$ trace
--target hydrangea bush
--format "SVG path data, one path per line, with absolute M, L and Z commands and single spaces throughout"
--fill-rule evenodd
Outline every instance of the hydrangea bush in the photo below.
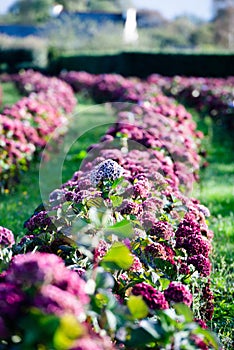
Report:
M 67 84 L 56 78 L 48 78 L 39 73 L 30 70 L 8 78 L 16 82 L 21 92 L 28 95 L 20 100 L 12 106 L 5 107 L 0 117 L 0 188 L 11 187 L 10 182 L 18 177 L 20 171 L 27 169 L 32 158 L 36 151 L 44 147 L 55 129 L 59 126 L 64 126 L 67 124 L 68 114 L 72 112 L 76 103 L 76 100 L 71 89 Z
M 116 107 L 117 119 L 116 125 L 110 128 L 98 144 L 90 146 L 87 157 L 72 178 L 50 194 L 47 203 L 40 205 L 25 223 L 27 234 L 10 249 L 14 256 L 9 265 L 5 267 L 0 278 L 0 291 L 2 295 L 0 329 L 3 349 L 19 348 L 26 349 L 38 346 L 59 349 L 169 349 L 181 348 L 190 349 L 218 349 L 218 345 L 213 335 L 207 329 L 206 322 L 212 318 L 213 308 L 213 299 L 209 278 L 211 266 L 209 257 L 213 235 L 207 225 L 209 210 L 185 193 L 196 179 L 200 160 L 198 154 L 201 135 L 196 133 L 195 126 L 186 110 L 145 83 L 113 75 L 94 77 L 92 86 L 90 76 L 82 74 L 80 83 L 76 73 L 72 77 L 83 90 L 88 79 L 87 91 L 99 91 L 99 98 L 112 97 L 122 102 Z M 129 99 L 137 103 L 126 108 L 124 102 Z M 6 295 L 6 288 L 12 297 Z M 36 325 L 29 330 L 31 323 Z
M 160 85 L 163 91 L 167 94 L 174 96 L 189 105 L 198 110 L 201 114 L 205 115 L 208 113 L 212 118 L 216 118 L 222 116 L 222 121 L 229 126 L 234 127 L 233 121 L 234 107 L 233 101 L 234 99 L 234 91 L 233 87 L 234 83 L 234 77 L 232 76 L 224 79 L 220 78 L 194 77 L 190 77 L 176 76 L 172 78 L 159 76 L 160 75 L 153 74 L 148 78 L 148 82 L 152 84 Z

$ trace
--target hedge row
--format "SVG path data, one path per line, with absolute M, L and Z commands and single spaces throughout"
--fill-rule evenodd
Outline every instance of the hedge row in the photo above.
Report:
M 29 68 L 36 67 L 39 69 L 44 69 L 51 74 L 58 74 L 62 69 L 85 71 L 95 74 L 108 73 L 118 73 L 127 76 L 136 76 L 144 78 L 151 74 L 156 73 L 168 76 L 180 75 L 189 76 L 200 76 L 225 77 L 229 75 L 234 75 L 234 68 L 233 66 L 234 54 L 190 54 L 168 53 L 153 53 L 125 52 L 113 54 L 78 54 L 70 56 L 55 54 L 40 43 L 35 43 L 32 41 L 24 45 L 26 47 L 17 47 L 17 44 L 10 47 L 0 47 L 0 64 L 6 64 L 5 69 L 12 72 L 20 68 Z
M 69 71 L 73 70 L 80 71 L 86 71 L 93 74 L 110 73 L 117 73 L 126 76 L 136 76 L 144 78 L 151 74 L 156 73 L 168 76 L 180 75 L 189 76 L 198 76 L 225 77 L 230 75 L 234 75 L 234 67 L 233 63 L 234 59 L 234 54 L 220 55 L 222 54 L 171 54 L 159 53 L 155 54 L 151 53 L 124 52 L 119 54 L 107 55 L 86 55 L 62 56 L 51 60 L 48 67 L 49 72 L 56 73 L 56 74 L 65 69 Z
M 198 152 L 201 135 L 196 132 L 191 117 L 183 107 L 178 105 L 151 86 L 138 80 L 129 80 L 117 75 L 92 77 L 87 75 L 88 83 L 87 89 L 100 101 L 107 99 L 122 101 L 114 106 L 118 119 L 97 144 L 90 146 L 88 156 L 72 178 L 50 194 L 48 202 L 38 207 L 26 223 L 27 234 L 15 246 L 12 233 L 1 227 L 1 243 L 5 248 L 4 254 L 8 261 L 11 254 L 15 255 L 10 265 L 0 277 L 1 310 L 0 323 L 3 349 L 14 349 L 13 339 L 17 336 L 19 350 L 41 346 L 57 349 L 88 350 L 141 349 L 165 349 L 184 348 L 194 350 L 219 348 L 213 337 L 206 329 L 206 321 L 212 319 L 213 301 L 209 278 L 211 267 L 209 256 L 211 249 L 212 234 L 207 225 L 209 210 L 194 199 L 181 192 L 181 184 L 184 191 L 192 181 L 200 160 Z M 84 75 L 80 76 L 84 87 Z M 79 84 L 79 72 L 76 77 Z

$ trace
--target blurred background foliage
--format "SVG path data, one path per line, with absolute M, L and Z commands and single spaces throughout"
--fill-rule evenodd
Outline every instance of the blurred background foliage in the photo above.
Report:
M 59 4 L 63 6 L 63 14 L 55 18 L 52 14 L 52 10 L 55 3 L 53 0 L 16 0 L 9 9 L 8 13 L 0 17 L 0 22 L 6 24 L 15 23 L 20 24 L 41 25 L 46 29 L 40 33 L 42 38 L 46 41 L 48 45 L 64 51 L 85 49 L 87 50 L 120 49 L 127 49 L 122 37 L 123 29 L 123 23 L 106 22 L 99 25 L 97 21 L 82 21 L 74 15 L 77 12 L 98 12 L 121 13 L 131 5 L 131 1 L 114 0 L 59 0 Z M 191 15 L 177 17 L 172 20 L 165 19 L 158 11 L 140 10 L 141 16 L 141 22 L 138 28 L 139 40 L 132 45 L 137 50 L 169 50 L 167 49 L 214 51 L 221 49 L 234 50 L 234 8 L 230 7 L 219 11 L 217 15 L 210 21 L 205 21 Z

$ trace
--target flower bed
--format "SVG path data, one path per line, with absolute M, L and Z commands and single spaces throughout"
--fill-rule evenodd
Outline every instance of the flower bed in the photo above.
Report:
M 10 187 L 11 179 L 15 180 L 18 176 L 21 170 L 26 170 L 35 152 L 45 146 L 49 138 L 57 127 L 62 125 L 66 125 L 68 114 L 72 112 L 76 103 L 74 95 L 71 89 L 67 84 L 56 78 L 48 78 L 39 73 L 31 71 L 27 71 L 21 74 L 12 76 L 11 79 L 17 82 L 19 89 L 28 96 L 24 97 L 12 106 L 4 108 L 2 115 L 0 115 L 0 146 L 1 150 L 0 163 L 0 188 Z
M 147 80 L 149 83 L 159 85 L 165 93 L 174 96 L 190 106 L 196 109 L 203 114 L 210 114 L 212 118 L 222 117 L 222 121 L 233 127 L 234 105 L 234 77 L 229 77 L 225 79 L 219 78 L 186 77 L 176 76 L 172 78 L 166 77 L 162 77 L 158 75 L 151 75 Z
M 176 348 L 207 349 L 218 348 L 212 334 L 205 330 L 207 320 L 212 319 L 213 301 L 209 278 L 211 267 L 209 257 L 213 235 L 207 225 L 208 209 L 186 194 L 191 184 L 196 180 L 200 159 L 198 153 L 201 135 L 197 132 L 190 116 L 183 107 L 179 106 L 146 83 L 115 76 L 95 76 L 91 85 L 91 77 L 82 75 L 82 82 L 77 84 L 101 101 L 107 96 L 112 101 L 122 101 L 116 106 L 117 122 L 103 137 L 99 144 L 90 146 L 87 157 L 80 168 L 69 181 L 51 193 L 47 203 L 37 208 L 25 224 L 27 235 L 11 248 L 12 241 L 5 238 L 7 230 L 2 228 L 1 242 L 4 247 L 4 257 L 14 255 L 9 267 L 1 274 L 0 290 L 2 294 L 0 329 L 9 349 L 12 344 L 11 337 L 17 334 L 19 344 L 33 348 L 39 344 L 57 349 L 171 349 Z M 6 299 L 6 288 L 13 297 Z M 27 325 L 34 323 L 35 327 L 29 330 Z M 87 89 L 84 83 L 87 78 L 89 82 Z M 130 100 L 135 104 L 124 104 Z

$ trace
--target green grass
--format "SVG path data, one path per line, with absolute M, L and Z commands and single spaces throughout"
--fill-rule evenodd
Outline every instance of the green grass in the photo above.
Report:
M 195 187 L 193 195 L 209 208 L 211 212 L 211 217 L 209 220 L 209 226 L 214 232 L 212 259 L 213 268 L 211 278 L 212 287 L 215 298 L 215 310 L 213 319 L 210 327 L 218 334 L 225 349 L 234 349 L 234 317 L 234 306 L 233 302 L 234 296 L 234 197 L 234 141 L 231 132 L 225 128 L 225 126 L 219 123 L 211 123 L 210 118 L 199 119 L 196 113 L 193 113 L 198 123 L 198 128 L 206 133 L 205 144 L 208 154 L 208 158 L 209 166 L 201 172 L 201 180 L 199 185 Z
M 22 96 L 21 96 L 16 88 L 15 89 L 14 83 L 10 82 L 6 82 L 8 83 L 3 83 L 0 85 L 2 89 L 3 93 L 2 104 L 0 107 L 0 112 L 2 111 L 3 107 L 7 105 L 11 105 L 18 101 Z

